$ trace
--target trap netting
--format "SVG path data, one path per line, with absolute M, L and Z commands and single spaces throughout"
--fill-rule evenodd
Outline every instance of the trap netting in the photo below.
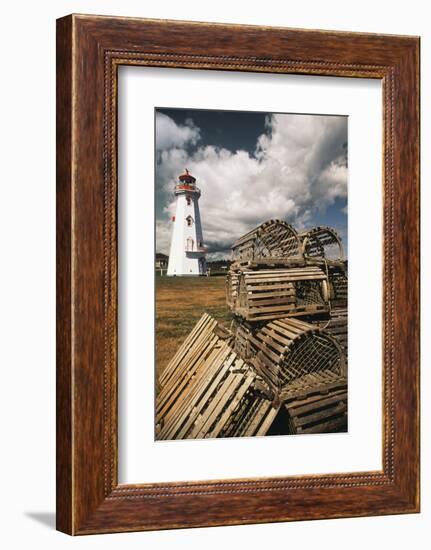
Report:
M 323 384 L 329 381 L 345 376 L 345 361 L 342 349 L 334 337 L 329 333 L 313 325 L 291 318 L 270 321 L 248 337 L 255 356 L 251 362 L 259 374 L 270 386 L 276 393 L 293 390 L 298 391 L 313 385 Z

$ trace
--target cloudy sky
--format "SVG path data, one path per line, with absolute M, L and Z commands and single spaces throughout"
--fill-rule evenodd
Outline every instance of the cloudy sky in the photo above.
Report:
M 347 117 L 313 115 L 177 109 L 156 109 L 156 251 L 168 254 L 172 224 L 171 219 L 175 211 L 174 186 L 178 176 L 186 167 L 196 178 L 202 194 L 199 202 L 205 242 L 209 249 L 208 260 L 229 257 L 231 244 L 243 234 L 268 219 L 279 218 L 292 224 L 298 230 L 318 225 L 330 225 L 338 231 L 347 250 Z

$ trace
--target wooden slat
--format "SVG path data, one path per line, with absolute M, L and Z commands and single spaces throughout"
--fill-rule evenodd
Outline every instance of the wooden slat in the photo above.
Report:
M 200 379 L 201 384 L 196 384 L 196 390 L 190 398 L 184 399 L 180 414 L 175 424 L 175 429 L 166 433 L 166 439 L 173 439 L 175 434 L 177 439 L 183 439 L 192 427 L 206 405 L 210 397 L 215 391 L 220 382 L 226 374 L 232 363 L 235 357 L 227 348 L 224 354 L 220 357 L 218 361 L 214 361 L 210 366 L 213 369 L 204 369 L 204 375 Z M 226 355 L 229 356 L 226 361 Z
M 207 362 L 202 365 L 198 374 L 191 382 L 187 392 L 183 392 L 179 397 L 175 403 L 174 414 L 172 419 L 166 414 L 166 424 L 171 426 L 169 430 L 166 425 L 162 431 L 162 435 L 169 439 L 173 438 L 173 436 L 182 426 L 185 420 L 184 413 L 192 419 L 192 413 L 197 414 L 194 405 L 197 402 L 211 380 L 221 369 L 227 356 L 230 352 L 229 346 L 223 345 L 217 355 L 209 358 Z M 228 364 L 222 372 L 222 376 L 230 365 Z
M 305 429 L 301 429 L 299 433 L 306 433 L 310 434 L 317 433 L 334 432 L 342 429 L 347 426 L 347 419 L 346 415 L 344 415 L 339 417 L 323 422 L 312 427 L 308 427 Z
M 261 425 L 254 435 L 258 436 L 262 436 L 266 435 L 274 420 L 278 413 L 280 407 L 274 408 L 270 402 L 267 405 L 266 415 Z
M 327 421 L 331 418 L 346 414 L 346 405 L 343 401 L 337 400 L 333 407 L 318 410 L 318 411 L 308 415 L 301 417 L 295 419 L 295 423 L 297 427 L 302 429 L 305 426 L 309 426 L 310 424 L 317 425 L 317 423 L 322 423 Z M 320 408 L 320 402 L 319 405 Z
M 204 415 L 200 418 L 198 420 L 191 431 L 189 437 L 194 439 L 197 438 L 204 438 L 217 418 L 217 415 L 220 413 L 233 392 L 237 389 L 237 386 L 241 384 L 242 377 L 237 375 L 229 375 L 226 379 L 221 387 L 210 403 Z
M 259 300 L 269 298 L 278 298 L 288 296 L 295 296 L 296 294 L 295 289 L 291 288 L 291 289 L 275 291 L 268 291 L 268 287 L 264 291 L 256 293 L 252 292 L 253 291 L 248 291 L 248 301 Z
M 238 405 L 248 389 L 252 383 L 254 379 L 251 375 L 242 378 L 241 384 L 233 399 L 231 400 L 229 404 L 225 409 L 220 419 L 217 424 L 209 435 L 209 437 L 217 437 L 222 430 L 224 426 L 228 420 L 233 411 Z
M 255 434 L 260 432 L 259 428 L 265 417 L 269 413 L 271 413 L 271 403 L 268 401 L 266 401 L 261 404 L 252 421 L 249 425 L 246 432 L 247 437 Z
M 170 377 L 175 371 L 179 363 L 187 352 L 188 349 L 192 347 L 197 338 L 201 337 L 202 333 L 205 329 L 209 331 L 214 325 L 215 321 L 211 319 L 209 315 L 204 314 L 192 331 L 185 340 L 173 358 L 168 364 L 160 376 L 159 382 L 162 386 L 165 385 Z
M 295 407 L 291 407 L 294 411 L 295 416 L 302 415 L 316 409 L 316 403 L 318 403 L 319 408 L 324 408 L 332 404 L 348 400 L 347 399 L 347 394 L 344 390 L 343 392 L 331 393 L 329 397 L 320 396 L 320 399 L 315 399 L 311 402 L 301 406 Z
M 305 307 L 294 309 L 288 312 L 290 318 L 300 316 L 309 315 L 322 312 L 322 313 L 328 310 L 324 307 L 314 306 L 309 308 Z M 280 315 L 278 313 L 268 314 L 251 314 L 249 315 L 243 312 L 244 318 L 248 321 L 268 321 L 277 319 Z

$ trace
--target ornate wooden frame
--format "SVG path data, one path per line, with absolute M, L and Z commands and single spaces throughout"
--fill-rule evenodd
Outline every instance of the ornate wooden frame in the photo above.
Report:
M 78 534 L 389 514 L 419 512 L 419 60 L 419 38 L 413 37 L 170 21 L 72 15 L 57 21 L 57 456 L 57 529 L 70 534 Z M 289 477 L 132 485 L 117 484 L 117 400 L 116 311 L 117 307 L 116 202 L 116 107 L 117 67 L 123 64 L 204 69 L 341 76 L 381 79 L 383 84 L 384 118 L 384 189 L 383 418 L 383 471 Z

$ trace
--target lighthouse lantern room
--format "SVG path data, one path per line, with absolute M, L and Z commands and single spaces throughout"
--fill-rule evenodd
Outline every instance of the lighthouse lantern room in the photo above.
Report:
M 196 185 L 196 178 L 191 175 L 187 169 L 180 175 L 176 183 L 174 192 L 176 199 L 176 205 L 175 216 L 172 218 L 173 226 L 167 274 L 169 276 L 205 275 L 207 270 L 205 257 L 206 247 L 204 246 L 202 229 L 198 201 L 201 194 L 200 190 Z

